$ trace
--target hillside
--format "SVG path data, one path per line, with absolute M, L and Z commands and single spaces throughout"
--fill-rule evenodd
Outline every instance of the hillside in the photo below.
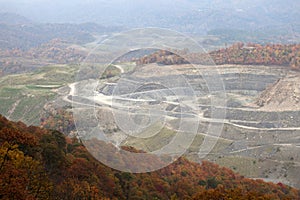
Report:
M 236 43 L 231 46 L 210 52 L 206 54 L 200 53 L 190 53 L 186 50 L 180 51 L 168 50 L 161 50 L 135 60 L 138 65 L 152 63 L 160 63 L 168 65 L 188 63 L 191 62 L 191 63 L 208 64 L 214 63 L 217 65 L 229 64 L 252 65 L 266 65 L 268 66 L 272 65 L 289 66 L 291 69 L 298 70 L 300 69 L 300 45 L 298 44 L 282 45 L 284 44 L 273 44 L 263 45 L 250 43 L 246 44 L 242 43 Z
M 262 110 L 272 111 L 274 110 L 278 111 L 279 110 L 300 110 L 300 74 L 298 73 L 290 73 L 289 75 L 285 77 L 278 80 L 275 84 L 271 85 L 264 91 L 261 94 L 256 100 L 256 104 L 260 106 Z
M 23 16 L 17 14 L 11 13 L 0 13 L 0 23 L 3 24 L 18 25 L 31 24 L 32 22 L 32 21 Z
M 5 75 L 12 74 L 20 74 L 24 73 L 33 72 L 45 66 L 56 64 L 77 64 L 81 62 L 85 57 L 87 53 L 88 49 L 78 47 L 77 45 L 73 45 L 67 42 L 60 39 L 54 39 L 35 47 L 25 50 L 20 49 L 16 48 L 9 50 L 0 50 L 0 77 Z
M 276 184 L 266 183 L 260 180 L 252 180 L 236 174 L 230 170 L 204 160 L 201 165 L 191 162 L 184 158 L 179 159 L 171 165 L 155 172 L 138 174 L 125 173 L 111 169 L 96 161 L 75 138 L 67 138 L 59 132 L 33 127 L 28 127 L 22 123 L 11 122 L 0 115 L 0 199 L 7 199 L 194 199 L 232 199 L 300 199 L 300 193 L 295 189 L 280 183 Z M 103 145 L 107 148 L 113 148 L 103 142 Z M 126 150 L 135 151 L 131 149 Z
M 121 0 L 105 1 L 82 1 L 62 2 L 57 0 L 44 3 L 39 1 L 27 2 L 25 10 L 23 4 L 19 4 L 12 0 L 3 4 L 3 10 L 7 12 L 15 12 L 15 8 L 21 15 L 44 22 L 70 22 L 80 23 L 88 21 L 99 23 L 106 25 L 119 25 L 131 28 L 138 27 L 166 27 L 184 32 L 197 33 L 202 33 L 213 29 L 222 28 L 249 30 L 259 28 L 263 31 L 270 26 L 278 26 L 276 30 L 285 29 L 282 27 L 290 27 L 289 33 L 295 32 L 292 26 L 299 21 L 299 11 L 295 8 L 299 8 L 299 2 L 291 0 L 285 1 L 274 0 L 261 1 L 257 0 L 253 1 L 248 0 L 240 1 L 210 1 L 206 0 L 202 1 L 188 0 L 167 0 L 161 1 L 155 0 L 151 1 L 141 0 L 140 1 L 130 0 L 125 4 Z M 254 30 L 248 37 L 256 33 Z M 61 12 L 57 13 L 58 9 Z
M 83 23 L 79 24 L 63 23 L 38 23 L 30 20 L 22 16 L 14 14 L 6 13 L 0 13 L 0 49 L 12 49 L 16 48 L 24 50 L 27 50 L 31 48 L 36 47 L 42 44 L 58 38 L 74 44 L 84 44 L 95 40 L 94 35 L 100 34 L 105 34 L 120 30 L 120 27 L 107 27 L 99 25 L 95 23 Z

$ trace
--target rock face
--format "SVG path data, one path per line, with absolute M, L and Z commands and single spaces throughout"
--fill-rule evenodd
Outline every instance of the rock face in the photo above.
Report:
M 270 86 L 264 91 L 261 94 L 256 100 L 256 104 L 260 106 L 262 110 L 275 111 L 298 110 L 300 110 L 300 73 L 298 72 L 290 72 L 287 76 L 278 80 L 277 82 Z

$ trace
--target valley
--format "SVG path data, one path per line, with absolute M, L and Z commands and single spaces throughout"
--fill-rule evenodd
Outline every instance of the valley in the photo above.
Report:
M 161 200 L 167 199 L 208 200 L 226 199 L 295 200 L 300 199 L 300 34 L 299 13 L 300 1 L 249 1 L 205 1 L 186 0 L 144 1 L 140 0 L 86 1 L 54 1 L 46 0 L 32 1 L 2 0 L 0 6 L 0 199 L 33 199 L 146 200 L 150 199 Z
M 299 72 L 291 70 L 284 66 L 242 65 L 235 65 L 231 64 L 212 66 L 184 64 L 180 65 L 163 65 L 154 63 L 138 66 L 132 62 L 114 62 L 108 72 L 98 73 L 104 69 L 101 64 L 92 67 L 74 64 L 55 64 L 50 57 L 46 66 L 38 61 L 40 65 L 33 69 L 13 75 L 8 75 L 0 77 L 0 89 L 1 97 L 0 113 L 14 121 L 22 121 L 30 125 L 39 125 L 42 119 L 50 112 L 56 113 L 55 109 L 61 109 L 75 114 L 76 123 L 76 113 L 95 116 L 102 132 L 100 139 L 112 144 L 117 147 L 126 146 L 131 146 L 147 152 L 156 152 L 171 142 L 178 133 L 192 132 L 192 137 L 184 141 L 178 152 L 173 144 L 168 154 L 177 157 L 183 155 L 193 161 L 199 162 L 206 159 L 231 169 L 247 177 L 285 183 L 299 188 L 300 184 L 296 174 L 299 169 L 300 134 L 299 119 Z M 81 80 L 75 80 L 79 73 L 85 74 Z M 179 127 L 183 123 L 189 124 L 189 127 Z M 74 129 L 71 134 L 77 134 Z M 46 59 L 42 56 L 41 61 Z

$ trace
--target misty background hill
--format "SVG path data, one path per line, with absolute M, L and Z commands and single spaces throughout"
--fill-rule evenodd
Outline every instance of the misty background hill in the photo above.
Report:
M 161 1 L 155 0 L 151 1 L 145 0 L 113 0 L 109 1 L 99 0 L 69 0 L 65 1 L 53 0 L 0 0 L 0 47 L 5 48 L 13 48 L 15 47 L 24 49 L 39 45 L 55 38 L 59 38 L 74 43 L 81 44 L 94 41 L 94 34 L 102 35 L 108 33 L 116 32 L 133 28 L 150 27 L 155 27 L 168 28 L 192 35 L 211 35 L 216 36 L 218 41 L 216 45 L 223 45 L 226 43 L 232 43 L 237 41 L 263 43 L 295 43 L 299 42 L 300 30 L 300 24 L 298 20 L 300 17 L 300 1 L 286 0 L 288 1 L 277 0 L 273 1 L 269 0 L 264 1 L 260 0 L 247 0 L 243 1 L 233 0 L 226 1 L 216 0 L 210 1 L 206 0 L 202 1 L 190 0 L 167 0 Z
M 151 1 L 145 0 L 113 0 L 109 1 L 99 0 L 76 0 L 72 1 L 46 0 L 12 0 L 10 1 L 0 0 L 1 5 L 0 12 L 7 12 L 16 13 L 38 22 L 65 23 L 77 23 L 92 22 L 107 26 L 125 26 L 130 28 L 135 27 L 155 26 L 173 28 L 189 31 L 199 32 L 217 28 L 236 28 L 245 29 L 276 25 L 277 26 L 297 23 L 300 16 L 300 12 L 298 8 L 300 7 L 300 2 L 291 0 L 284 1 L 282 0 L 244 0 L 246 1 L 232 0 L 225 1 L 219 0 L 215 0 L 211 1 L 207 0 L 202 1 L 190 0 L 166 0 L 162 1 L 156 0 Z
M 14 48 L 27 49 L 41 45 L 41 44 L 49 42 L 50 40 L 59 38 L 60 39 L 68 42 L 69 43 L 82 44 L 94 41 L 95 40 L 94 35 L 101 34 L 105 34 L 118 31 L 121 29 L 118 27 L 107 27 L 94 23 L 81 23 L 77 24 L 65 23 L 39 23 L 17 14 L 9 13 L 0 13 L 0 48 L 5 49 L 12 49 Z

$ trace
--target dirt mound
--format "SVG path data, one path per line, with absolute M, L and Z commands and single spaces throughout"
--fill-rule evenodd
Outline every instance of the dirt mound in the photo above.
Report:
M 275 83 L 272 85 L 266 88 L 257 99 L 255 103 L 262 108 L 259 109 L 270 111 L 279 111 L 296 110 L 300 110 L 300 73 L 296 72 L 292 72 L 285 77 L 280 79 Z

